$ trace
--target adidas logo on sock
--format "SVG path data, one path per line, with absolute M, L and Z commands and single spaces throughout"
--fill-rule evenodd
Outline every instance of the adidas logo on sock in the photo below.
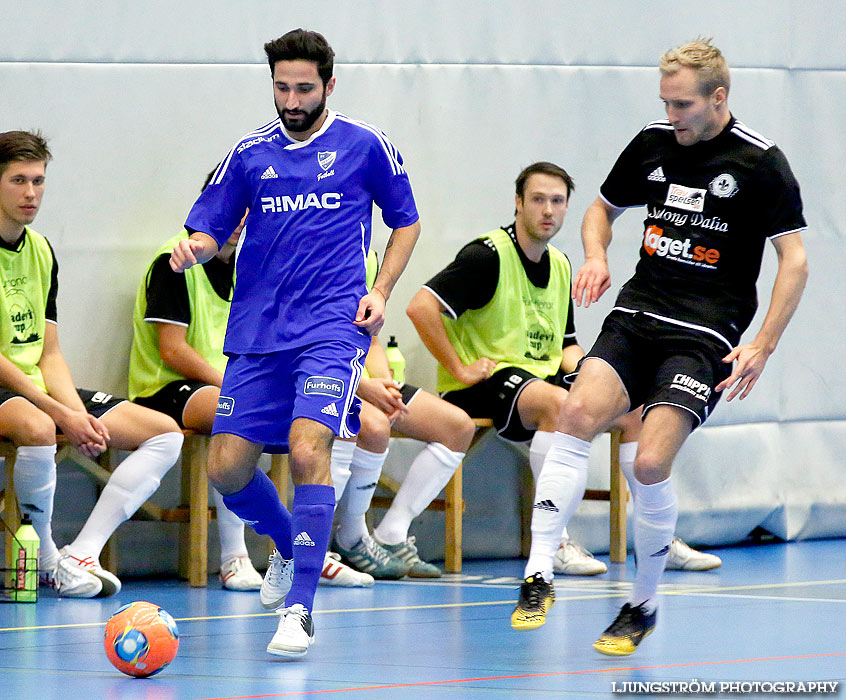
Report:
M 545 500 L 535 504 L 533 507 L 537 509 L 545 510 L 553 512 L 559 512 L 559 508 L 550 500 Z
M 279 177 L 271 164 L 262 174 L 260 179 L 275 179 Z
M 293 545 L 307 546 L 314 547 L 315 543 L 305 531 L 303 531 L 296 536 L 293 542 Z
M 650 181 L 661 182 L 667 182 L 665 177 L 661 166 L 652 171 L 649 175 L 647 179 Z
M 670 545 L 669 544 L 664 547 L 658 551 L 650 555 L 650 557 L 660 557 L 664 556 L 668 554 L 670 549 Z
M 322 409 L 321 408 L 321 413 L 336 417 L 340 416 L 334 403 L 331 403 Z

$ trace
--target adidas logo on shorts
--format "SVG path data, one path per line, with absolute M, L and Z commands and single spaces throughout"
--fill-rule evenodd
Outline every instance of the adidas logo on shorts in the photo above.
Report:
M 650 173 L 648 177 L 648 181 L 663 182 L 667 182 L 665 177 L 661 166 L 660 166 L 654 170 Z
M 315 543 L 305 531 L 303 531 L 297 535 L 293 542 L 293 546 L 305 546 L 314 547 Z
M 559 512 L 559 508 L 550 500 L 545 500 L 535 504 L 533 507 L 537 509 L 545 510 L 553 512 Z
M 265 179 L 274 179 L 278 178 L 278 176 L 274 169 L 272 165 L 271 165 L 263 172 L 260 179 L 264 180 Z
M 340 416 L 334 403 L 330 403 L 320 411 L 323 413 L 335 417 Z

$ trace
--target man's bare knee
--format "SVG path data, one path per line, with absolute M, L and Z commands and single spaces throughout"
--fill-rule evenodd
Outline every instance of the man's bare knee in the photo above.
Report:
M 245 441 L 241 444 L 235 443 L 224 434 L 212 436 L 207 466 L 207 473 L 209 481 L 221 494 L 226 495 L 242 490 L 253 478 L 257 459 L 260 453 L 260 448 Z
M 450 420 L 447 426 L 445 439 L 441 441 L 447 448 L 454 452 L 466 452 L 475 434 L 476 427 L 472 419 L 463 411 L 458 410 L 450 413 Z
M 584 440 L 590 441 L 606 428 L 600 418 L 591 414 L 589 406 L 578 395 L 571 393 L 560 409 L 558 425 L 559 430 Z
M 648 485 L 658 483 L 669 478 L 671 472 L 672 460 L 668 462 L 666 458 L 655 450 L 651 450 L 647 447 L 641 446 L 635 459 L 634 466 L 634 471 L 635 477 L 639 483 Z
M 380 410 L 372 410 L 368 411 L 362 411 L 360 415 L 361 423 L 361 427 L 356 444 L 361 448 L 370 452 L 377 453 L 383 453 L 388 447 L 391 427 L 387 417 Z
M 331 485 L 330 464 L 331 447 L 335 436 L 329 428 L 308 419 L 298 419 L 292 427 L 289 440 L 290 447 L 289 462 L 292 477 L 295 485 L 306 484 L 312 484 Z
M 49 416 L 38 409 L 26 411 L 23 415 L 19 415 L 14 422 L 5 433 L 18 446 L 48 446 L 56 444 L 56 425 Z

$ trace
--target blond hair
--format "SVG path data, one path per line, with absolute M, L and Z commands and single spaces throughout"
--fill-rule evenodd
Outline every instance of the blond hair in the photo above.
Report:
M 687 67 L 696 71 L 701 92 L 705 95 L 710 95 L 719 87 L 724 87 L 727 94 L 730 88 L 730 77 L 728 65 L 720 50 L 711 44 L 711 38 L 698 37 L 694 40 L 676 48 L 671 49 L 661 56 L 659 67 L 662 75 L 673 75 L 683 67 Z

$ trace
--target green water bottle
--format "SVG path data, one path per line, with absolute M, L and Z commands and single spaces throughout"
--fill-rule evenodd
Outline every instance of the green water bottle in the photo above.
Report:
M 36 602 L 38 589 L 38 566 L 40 546 L 40 539 L 31 521 L 29 514 L 24 513 L 21 523 L 12 541 L 10 567 L 13 571 L 14 578 L 11 595 L 12 600 L 18 602 Z
M 405 382 L 404 375 L 406 363 L 404 358 L 399 349 L 395 336 L 390 336 L 386 351 L 387 360 L 394 380 L 402 385 Z

